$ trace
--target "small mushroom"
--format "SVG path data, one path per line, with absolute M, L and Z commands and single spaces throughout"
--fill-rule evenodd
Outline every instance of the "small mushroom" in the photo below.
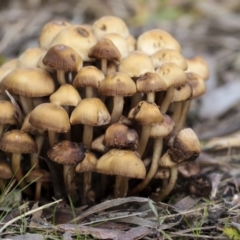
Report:
M 6 181 L 12 178 L 13 177 L 13 173 L 10 165 L 9 162 L 3 159 L 0 159 L 0 191 L 3 192 L 5 188 L 5 181 Z

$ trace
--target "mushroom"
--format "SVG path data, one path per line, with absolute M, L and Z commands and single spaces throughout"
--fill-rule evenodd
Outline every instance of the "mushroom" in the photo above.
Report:
M 53 46 L 47 51 L 47 52 L 42 61 L 43 61 L 44 65 L 45 65 L 57 70 L 57 76 L 59 84 L 61 85 L 66 83 L 65 76 L 65 72 L 77 72 L 82 68 L 83 62 L 81 57 L 75 50 L 70 47 L 63 44 L 58 44 Z
M 35 200 L 38 201 L 40 200 L 41 196 L 41 188 L 43 183 L 48 183 L 52 181 L 51 175 L 48 171 L 41 169 L 32 169 L 28 174 L 26 177 L 26 181 L 27 183 L 31 183 L 35 182 L 36 183 L 35 196 Z
M 96 171 L 103 174 L 112 175 L 116 175 L 115 187 L 114 192 L 114 198 L 123 197 L 127 196 L 128 188 L 128 178 L 135 178 L 144 179 L 146 174 L 146 170 L 142 160 L 140 159 L 139 155 L 135 152 L 128 150 L 111 149 L 98 160 L 96 168 Z
M 104 38 L 100 40 L 89 50 L 88 55 L 91 58 L 101 59 L 101 69 L 104 75 L 106 75 L 107 71 L 107 61 L 110 60 L 119 62 L 121 58 L 121 55 L 118 49 L 113 43 L 112 41 L 106 38 Z
M 77 198 L 76 188 L 74 182 L 73 184 L 73 180 L 75 172 L 75 166 L 82 161 L 85 157 L 85 147 L 82 143 L 78 143 L 65 140 L 55 145 L 49 150 L 47 154 L 48 156 L 51 160 L 63 165 L 63 173 L 65 186 L 67 194 L 71 197 L 71 199 L 75 201 Z
M 13 173 L 10 165 L 9 162 L 3 159 L 0 159 L 0 192 L 1 190 L 2 194 L 5 189 L 5 181 L 11 179 L 13 177 Z
M 55 89 L 54 81 L 49 73 L 39 68 L 27 68 L 23 69 L 17 68 L 12 71 L 1 80 L 0 85 L 1 90 L 7 90 L 11 93 L 19 95 L 20 97 L 21 104 L 25 114 L 27 115 L 33 108 L 32 98 L 47 96 L 53 93 Z
M 135 51 L 136 49 L 136 44 L 137 40 L 135 39 L 133 35 L 129 35 L 126 39 L 127 41 L 129 52 Z
M 143 101 L 141 101 L 135 108 L 131 109 L 131 110 L 128 115 L 128 118 L 136 121 L 140 124 L 143 125 L 138 149 L 137 150 L 140 156 L 142 156 L 144 152 L 149 138 L 152 125 L 162 123 L 164 119 L 162 114 L 157 105 L 154 103 Z
M 106 96 L 113 96 L 113 109 L 111 115 L 111 123 L 113 123 L 118 122 L 120 118 L 122 115 L 124 104 L 124 97 L 129 96 L 131 96 L 136 93 L 136 86 L 134 82 L 126 73 L 117 72 L 109 75 L 102 81 L 100 85 L 98 90 L 101 95 Z
M 122 19 L 115 16 L 104 16 L 94 22 L 92 28 L 95 35 L 98 40 L 102 38 L 105 35 L 109 33 L 115 33 L 119 34 L 123 37 L 126 38 L 129 36 L 129 32 L 128 28 L 125 23 Z
M 94 89 L 97 89 L 100 85 L 101 81 L 104 79 L 104 75 L 102 71 L 93 66 L 86 66 L 80 69 L 80 70 L 75 77 L 73 81 L 73 85 L 75 88 L 84 87 L 85 89 L 87 99 L 88 98 L 92 97 L 96 97 L 97 95 L 94 91 Z
M 16 180 L 18 181 L 19 185 L 23 190 L 25 193 L 30 195 L 30 190 L 27 188 L 25 188 L 26 184 L 25 185 L 25 180 L 22 172 L 21 165 L 21 156 L 24 152 L 24 154 L 29 154 L 36 153 L 37 151 L 37 146 L 33 139 L 26 133 L 24 131 L 18 130 L 11 130 L 3 135 L 2 139 L 0 141 L 0 149 L 6 152 L 12 153 L 12 157 L 11 161 L 12 169 L 15 175 Z
M 4 100 L 0 100 L 0 137 L 1 139 L 4 129 L 4 127 L 7 125 L 17 125 L 18 121 L 17 120 L 17 112 L 14 106 L 11 102 Z
M 7 61 L 1 65 L 1 69 L 4 68 L 11 68 L 12 69 L 17 68 L 17 66 L 18 58 L 13 58 L 15 59 L 12 59 L 8 61 Z
M 32 111 L 29 119 L 29 123 L 35 127 L 43 130 L 44 131 L 48 130 L 48 135 L 50 147 L 52 147 L 58 142 L 56 133 L 65 133 L 69 131 L 70 131 L 70 127 L 69 118 L 67 112 L 60 106 L 53 103 L 44 103 L 39 105 L 35 108 Z

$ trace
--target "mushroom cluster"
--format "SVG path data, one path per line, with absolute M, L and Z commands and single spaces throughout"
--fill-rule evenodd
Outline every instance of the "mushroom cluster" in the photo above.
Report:
M 8 163 L 4 165 L 13 173 L 19 185 L 27 195 L 33 196 L 33 189 L 26 184 L 32 181 L 36 183 L 35 198 L 40 200 L 42 187 L 49 189 L 47 182 L 52 182 L 55 197 L 69 196 L 75 201 L 80 201 L 84 204 L 101 200 L 108 197 L 122 197 L 141 194 L 147 187 L 152 190 L 150 197 L 158 202 L 170 193 L 175 184 L 179 165 L 195 160 L 200 152 L 199 140 L 191 128 L 183 129 L 191 100 L 205 93 L 205 82 L 209 74 L 208 67 L 204 59 L 198 56 L 191 59 L 185 59 L 181 53 L 181 46 L 173 36 L 161 29 L 154 29 L 143 33 L 136 39 L 131 35 L 124 21 L 114 16 L 103 16 L 91 25 L 72 25 L 66 21 L 51 21 L 42 28 L 39 38 L 39 48 L 29 48 L 17 58 L 7 62 L 0 67 L 0 148 L 5 154 Z M 154 180 L 162 191 L 157 192 L 150 186 Z M 9 175 L 0 177 L 0 179 L 7 179 Z

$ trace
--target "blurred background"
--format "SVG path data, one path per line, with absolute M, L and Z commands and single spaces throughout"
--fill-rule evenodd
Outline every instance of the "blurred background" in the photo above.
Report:
M 206 0 L 138 0 L 134 1 L 122 0 L 71 0 L 67 1 L 59 0 L 0 0 L 0 64 L 9 59 L 16 57 L 27 48 L 37 46 L 37 39 L 43 25 L 49 21 L 55 19 L 65 19 L 69 21 L 73 24 L 92 23 L 98 18 L 105 15 L 115 15 L 122 18 L 128 24 L 131 34 L 137 37 L 144 31 L 155 28 L 160 28 L 165 30 L 172 34 L 180 43 L 185 57 L 191 57 L 199 55 L 205 58 L 209 65 L 211 74 L 207 84 L 208 91 L 204 96 L 192 103 L 188 119 L 188 125 L 193 127 L 201 140 L 206 140 L 215 136 L 219 136 L 234 132 L 240 128 L 240 41 L 240 1 L 236 0 L 214 0 L 210 1 Z

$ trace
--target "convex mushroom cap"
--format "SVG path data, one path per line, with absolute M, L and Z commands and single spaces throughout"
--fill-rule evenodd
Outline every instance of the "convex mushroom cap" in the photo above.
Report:
M 105 34 L 111 33 L 115 33 L 119 34 L 123 37 L 126 38 L 129 36 L 129 32 L 128 28 L 125 23 L 122 19 L 114 16 L 106 16 L 102 17 L 93 23 L 93 27 L 92 25 L 93 31 L 97 39 L 101 39 Z
M 94 154 L 90 152 L 86 152 L 84 159 L 79 163 L 77 164 L 76 169 L 75 167 L 76 172 L 90 172 L 95 171 L 97 163 L 97 159 L 95 155 Z
M 5 124 L 16 125 L 18 121 L 17 120 L 17 113 L 16 109 L 12 103 L 8 101 L 4 100 L 0 100 L 0 124 Z
M 177 41 L 172 35 L 165 31 L 160 29 L 155 29 L 145 32 L 138 37 L 137 42 L 137 50 L 141 51 L 146 54 L 148 55 L 152 55 L 153 54 L 157 51 L 163 49 L 172 49 L 181 52 L 181 47 L 179 43 Z
M 144 178 L 146 174 L 146 170 L 144 165 L 142 161 L 139 157 L 137 153 L 129 150 L 112 149 L 104 155 L 99 159 L 97 163 L 96 170 L 97 172 L 109 175 L 117 175 L 132 178 L 137 178 L 142 179 Z

